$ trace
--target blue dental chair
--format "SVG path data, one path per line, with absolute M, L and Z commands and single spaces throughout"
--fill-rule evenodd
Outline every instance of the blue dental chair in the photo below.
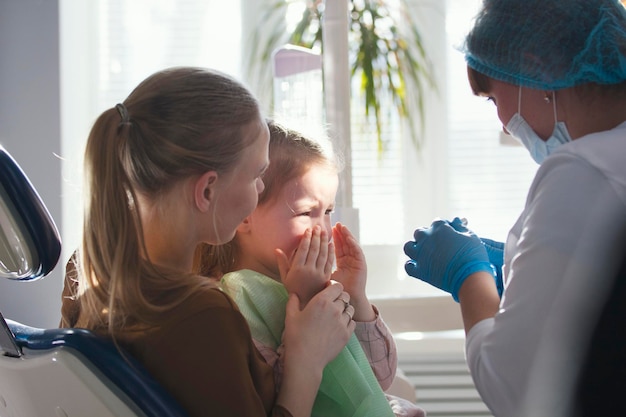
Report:
M 3 317 L 0 312 L 0 417 L 107 417 L 111 416 L 146 417 L 184 417 L 186 413 L 148 374 L 142 366 L 127 354 L 123 354 L 109 341 L 99 337 L 84 329 L 44 329 L 34 328 Z M 44 204 L 20 167 L 4 148 L 0 145 L 0 278 L 25 281 L 43 278 L 57 265 L 61 251 L 61 243 L 57 229 Z

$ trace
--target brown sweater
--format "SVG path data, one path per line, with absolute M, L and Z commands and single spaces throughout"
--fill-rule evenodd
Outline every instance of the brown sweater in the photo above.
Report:
M 272 368 L 266 364 L 263 358 L 254 346 L 248 325 L 231 298 L 216 288 L 208 288 L 197 292 L 184 303 L 168 313 L 158 329 L 148 332 L 133 332 L 121 333 L 118 337 L 120 344 L 144 365 L 153 376 L 188 412 L 190 416 L 250 417 L 259 416 L 288 417 L 292 415 L 285 409 L 274 405 L 276 399 Z M 73 327 L 80 322 L 79 304 L 69 298 L 70 290 L 67 279 L 64 290 L 62 327 Z

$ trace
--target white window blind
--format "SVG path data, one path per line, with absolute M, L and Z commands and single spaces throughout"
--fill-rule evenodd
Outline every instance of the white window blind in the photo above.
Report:
M 239 78 L 241 34 L 240 2 L 235 0 L 225 2 L 208 0 L 97 0 L 98 15 L 95 27 L 99 28 L 97 40 L 98 59 L 99 63 L 97 94 L 99 108 L 105 109 L 124 99 L 138 83 L 153 72 L 172 66 L 198 66 L 216 68 Z
M 351 118 L 353 194 L 353 205 L 359 209 L 360 227 L 360 241 L 364 244 L 383 245 L 381 244 L 396 245 L 403 240 L 404 220 L 403 199 L 402 195 L 403 187 L 402 145 L 400 123 L 397 117 L 388 117 L 392 122 L 382 126 L 382 136 L 385 140 L 382 154 L 378 147 L 377 136 L 374 126 L 365 123 L 362 107 L 362 102 L 357 99 L 357 94 L 353 94 L 352 114 Z M 383 106 L 390 107 L 390 103 L 383 102 Z
M 449 182 L 449 216 L 457 216 L 466 217 L 469 221 L 469 226 L 481 235 L 499 240 L 504 240 L 509 229 L 517 218 L 523 207 L 528 188 L 537 169 L 537 165 L 530 157 L 527 150 L 521 146 L 508 146 L 500 144 L 499 137 L 502 130 L 502 123 L 497 119 L 496 107 L 484 98 L 474 96 L 468 84 L 463 54 L 457 50 L 470 27 L 474 16 L 481 2 L 476 0 L 448 0 L 447 30 L 448 34 L 448 112 L 449 128 L 447 165 Z

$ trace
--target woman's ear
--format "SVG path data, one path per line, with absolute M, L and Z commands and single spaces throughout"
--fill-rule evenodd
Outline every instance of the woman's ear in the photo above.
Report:
M 195 203 L 198 209 L 203 212 L 208 211 L 211 205 L 215 200 L 217 192 L 217 185 L 218 175 L 216 171 L 209 171 L 196 179 L 194 186 L 194 197 Z

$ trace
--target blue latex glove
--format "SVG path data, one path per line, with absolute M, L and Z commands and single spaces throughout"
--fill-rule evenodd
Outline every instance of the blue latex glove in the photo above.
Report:
M 467 220 L 464 218 L 462 219 L 458 217 L 455 217 L 449 224 L 457 231 L 463 233 L 465 233 L 476 234 L 467 228 Z
M 495 275 L 497 289 L 500 297 L 502 296 L 503 290 L 503 280 L 502 269 L 504 261 L 504 243 L 485 238 L 480 238 L 485 246 L 490 261 L 496 272 L 496 277 Z M 468 233 L 473 235 L 477 235 L 465 226 L 467 226 L 467 221 L 456 216 L 450 224 L 456 231 L 463 233 Z
M 465 279 L 474 272 L 485 271 L 495 276 L 495 271 L 489 260 L 486 248 L 482 242 L 475 234 L 459 232 L 448 222 L 443 220 L 436 220 L 427 228 L 419 228 L 414 233 L 415 241 L 409 241 L 404 246 L 404 253 L 411 258 L 405 265 L 405 270 L 409 275 L 426 282 L 451 294 L 458 303 L 458 293 Z

